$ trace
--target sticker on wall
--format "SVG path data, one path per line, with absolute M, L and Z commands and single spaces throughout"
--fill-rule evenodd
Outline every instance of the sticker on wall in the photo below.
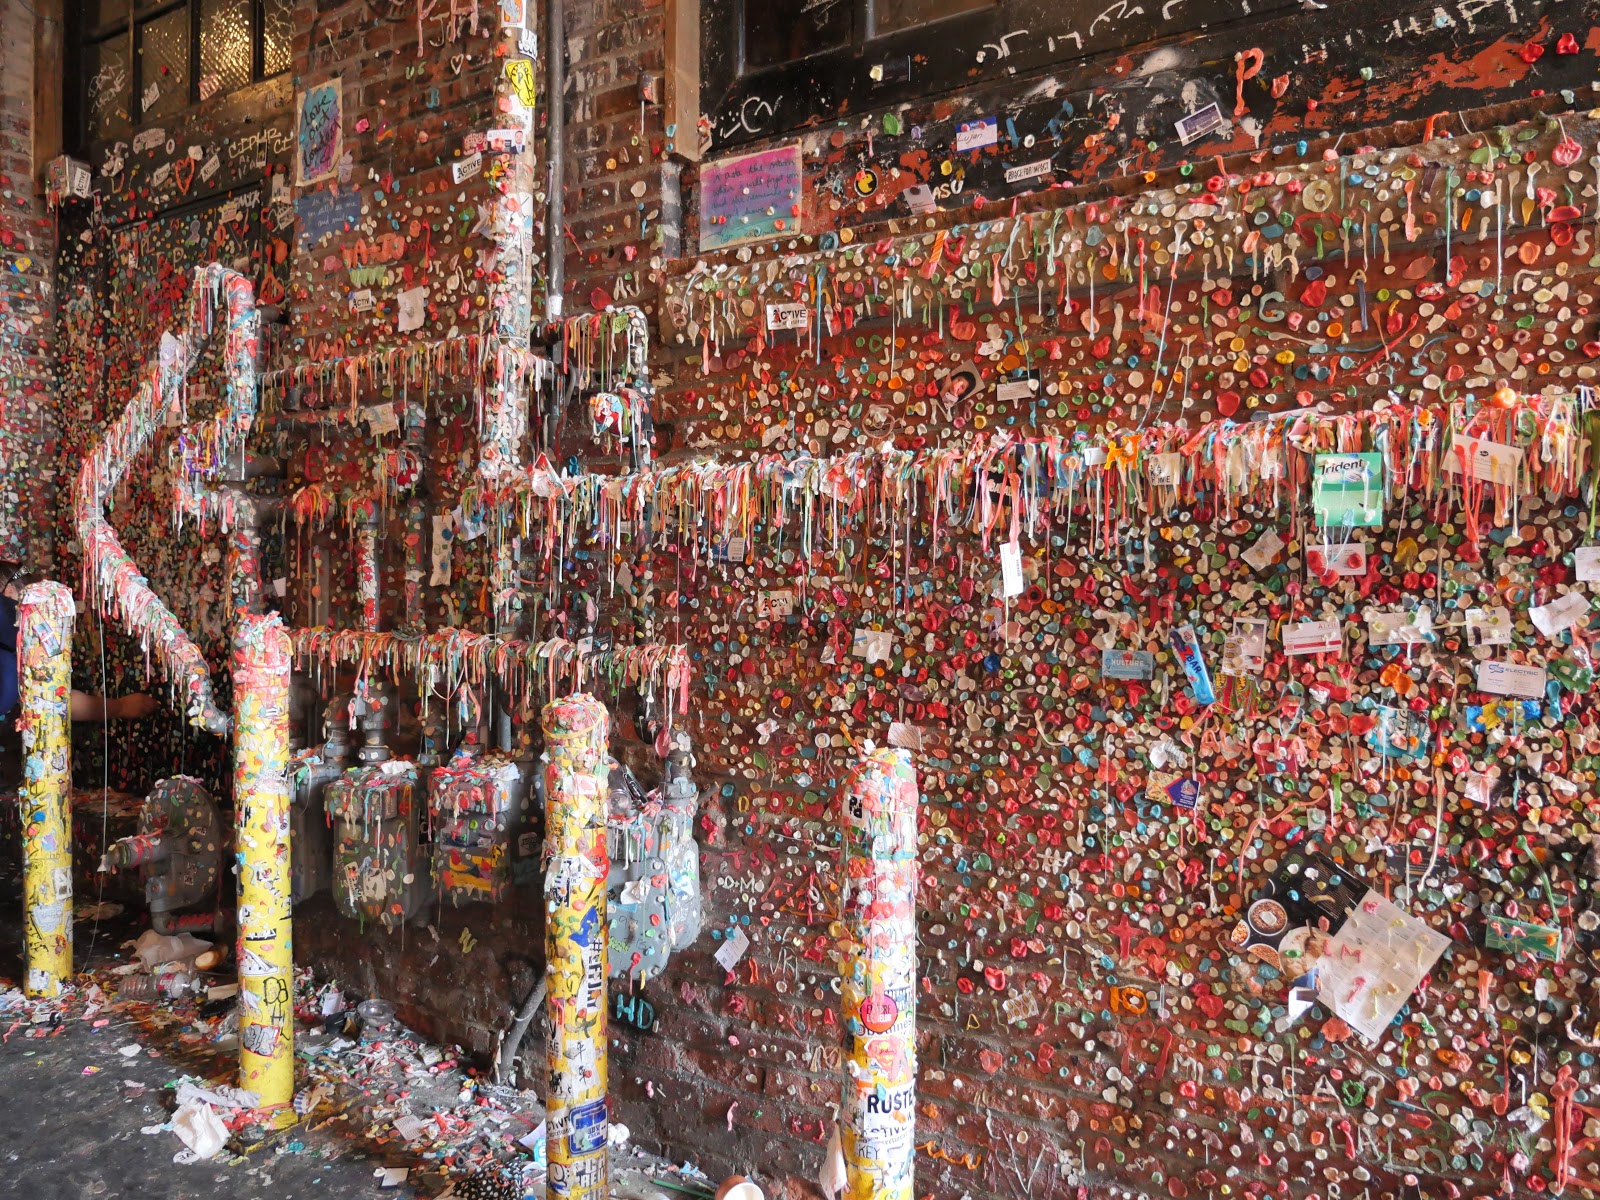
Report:
M 536 102 L 537 86 L 535 67 L 531 59 L 515 58 L 507 61 L 504 68 L 505 75 L 517 99 L 527 108 L 532 108 Z
M 1218 103 L 1214 101 L 1204 107 L 1180 119 L 1174 124 L 1181 144 L 1186 146 L 1212 132 L 1221 128 L 1226 122 Z
M 701 215 L 700 250 L 705 251 L 776 236 L 795 226 L 802 193 L 801 146 L 797 143 L 705 164 L 701 174 Z
M 338 77 L 307 89 L 298 95 L 296 107 L 297 121 L 295 148 L 295 177 L 297 186 L 311 185 L 336 176 L 342 152 L 342 80 Z
M 1134 649 L 1112 648 L 1102 650 L 1101 672 L 1104 679 L 1144 680 L 1153 678 L 1155 662 L 1153 653 Z
M 803 330 L 809 325 L 810 309 L 805 303 L 778 303 L 766 305 L 766 327 L 769 331 L 792 330 Z
M 1052 173 L 1053 169 L 1053 161 L 1047 158 L 1009 168 L 1005 171 L 1005 179 L 1008 184 L 1018 184 L 1042 178 Z

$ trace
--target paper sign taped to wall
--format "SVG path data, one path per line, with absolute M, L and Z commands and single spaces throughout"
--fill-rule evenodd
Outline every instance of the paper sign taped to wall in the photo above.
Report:
M 1318 997 L 1370 1045 L 1376 1043 L 1451 941 L 1370 888 L 1329 944 L 1318 965 L 1316 983 Z
M 736 928 L 714 955 L 717 962 L 727 971 L 731 972 L 743 958 L 750 946 L 750 939 L 742 928 Z
M 1020 545 L 1015 542 L 1007 542 L 1000 545 L 1000 558 L 1002 570 L 1002 583 L 1003 595 L 1008 598 L 1022 594 L 1025 589 L 1025 584 Z
M 397 331 L 404 333 L 419 328 L 424 324 L 426 312 L 427 287 L 419 286 L 402 292 L 397 295 L 398 312 L 397 319 Z
M 300 186 L 310 185 L 330 178 L 337 174 L 342 151 L 342 79 L 336 78 L 308 88 L 297 97 L 297 125 L 295 149 L 295 183 Z
M 1536 628 L 1547 638 L 1553 638 L 1562 632 L 1586 621 L 1589 613 L 1589 597 L 1583 592 L 1571 592 L 1558 597 L 1546 605 L 1532 607 L 1528 613 Z
M 1312 573 L 1319 575 L 1330 573 L 1338 577 L 1358 577 L 1366 574 L 1368 567 L 1368 547 L 1363 543 L 1356 542 L 1340 545 L 1309 546 L 1306 551 L 1307 564 Z
M 1516 483 L 1518 471 L 1524 452 L 1519 448 L 1482 439 L 1459 439 L 1444 453 L 1445 470 L 1455 474 L 1463 474 L 1463 461 L 1475 480 L 1502 486 L 1510 486 Z
M 1339 653 L 1342 647 L 1342 632 L 1338 619 L 1302 622 L 1285 628 L 1282 635 L 1284 654 L 1293 656 L 1328 653 Z
M 1573 553 L 1576 577 L 1579 582 L 1600 582 L 1600 546 L 1587 546 L 1576 548 Z
M 776 236 L 798 227 L 797 211 L 802 197 L 801 151 L 797 143 L 705 164 L 701 171 L 700 250 L 705 251 Z
M 1504 607 L 1474 608 L 1468 610 L 1465 618 L 1469 645 L 1473 647 L 1499 645 L 1510 645 L 1512 638 L 1512 619 L 1509 610 Z

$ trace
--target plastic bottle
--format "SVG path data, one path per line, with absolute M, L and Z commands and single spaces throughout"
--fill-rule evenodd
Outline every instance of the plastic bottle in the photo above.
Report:
M 164 999 L 177 1000 L 199 995 L 206 990 L 205 985 L 198 975 L 185 971 L 159 975 L 132 975 L 124 978 L 119 986 L 118 993 L 120 999 L 149 1002 Z

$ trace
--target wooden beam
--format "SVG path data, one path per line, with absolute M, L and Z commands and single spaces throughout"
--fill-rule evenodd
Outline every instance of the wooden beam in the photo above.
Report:
M 701 61 L 701 0 L 667 0 L 665 23 L 666 59 L 664 115 L 668 152 L 681 159 L 697 162 L 701 159 L 699 124 L 701 114 L 700 91 Z
M 32 177 L 39 178 L 48 162 L 63 152 L 64 96 L 64 16 L 65 0 L 35 0 L 33 96 L 32 114 L 33 148 Z

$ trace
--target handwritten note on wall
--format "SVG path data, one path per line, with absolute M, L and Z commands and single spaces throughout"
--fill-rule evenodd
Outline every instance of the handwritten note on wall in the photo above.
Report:
M 296 183 L 303 186 L 316 183 L 334 176 L 337 172 L 342 150 L 342 80 L 336 78 L 299 93 L 297 108 L 296 163 Z
M 701 173 L 700 247 L 702 251 L 775 237 L 798 228 L 798 212 L 802 194 L 800 146 L 795 144 L 706 164 Z

